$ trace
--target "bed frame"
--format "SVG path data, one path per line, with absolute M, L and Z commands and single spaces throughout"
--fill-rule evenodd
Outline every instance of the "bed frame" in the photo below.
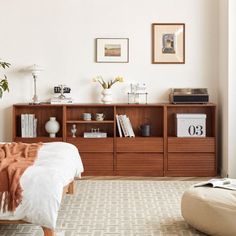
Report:
M 74 194 L 75 190 L 75 181 L 72 181 L 71 183 L 64 187 L 63 192 L 63 197 L 66 194 Z M 31 224 L 28 222 L 26 222 L 22 220 L 17 220 L 13 221 L 9 220 L 0 220 L 0 224 L 6 224 L 4 225 L 9 224 Z M 44 236 L 56 236 L 56 235 L 53 229 L 50 229 L 42 226 L 43 232 L 44 232 Z

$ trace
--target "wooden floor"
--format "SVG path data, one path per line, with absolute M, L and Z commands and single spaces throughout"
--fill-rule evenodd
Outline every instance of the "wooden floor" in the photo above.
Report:
M 82 179 L 79 180 L 139 180 L 146 181 L 144 180 L 151 181 L 204 181 L 217 177 L 133 177 L 135 176 L 131 177 L 124 176 L 126 177 L 120 176 L 82 176 Z

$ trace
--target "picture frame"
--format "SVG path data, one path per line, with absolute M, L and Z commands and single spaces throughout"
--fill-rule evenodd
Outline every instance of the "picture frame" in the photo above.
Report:
M 153 23 L 152 26 L 152 64 L 185 64 L 185 24 L 183 23 Z
M 96 62 L 99 63 L 128 63 L 129 61 L 129 39 L 127 38 L 96 38 Z

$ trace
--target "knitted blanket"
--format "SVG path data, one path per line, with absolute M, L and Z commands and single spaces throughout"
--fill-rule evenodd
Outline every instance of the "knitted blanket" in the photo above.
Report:
M 33 165 L 35 160 L 36 160 L 39 148 L 42 146 L 42 143 L 34 143 L 30 144 L 22 143 L 8 143 L 4 144 L 0 144 L 0 211 L 4 212 L 9 211 L 13 212 L 22 201 L 22 192 L 23 190 L 20 184 L 20 178 L 24 172 L 29 166 Z

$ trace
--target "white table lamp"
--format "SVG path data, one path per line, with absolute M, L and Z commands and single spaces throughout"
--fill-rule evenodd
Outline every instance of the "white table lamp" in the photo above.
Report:
M 39 76 L 41 72 L 42 70 L 43 72 L 43 68 L 42 68 L 38 65 L 35 64 L 31 66 L 30 69 L 31 70 L 34 81 L 34 95 L 32 99 L 32 103 L 35 104 L 39 104 L 39 102 L 37 94 L 37 85 L 36 81 Z

